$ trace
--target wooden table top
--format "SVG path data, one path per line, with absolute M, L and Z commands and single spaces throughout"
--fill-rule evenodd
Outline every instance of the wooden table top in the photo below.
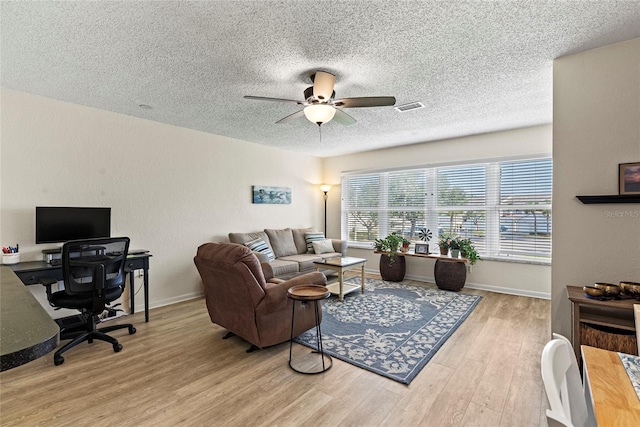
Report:
M 350 257 L 336 257 L 332 258 L 329 258 L 325 260 L 321 261 L 314 261 L 314 264 L 319 265 L 324 265 L 340 267 L 346 267 L 354 265 L 363 264 L 367 262 L 367 259 L 362 258 Z
M 581 345 L 582 358 L 588 377 L 596 419 L 599 426 L 640 426 L 640 401 L 633 387 L 626 371 L 617 353 L 607 350 Z
M 620 309 L 632 311 L 634 304 L 640 304 L 639 300 L 624 295 L 617 299 L 601 300 L 587 297 L 581 286 L 575 286 L 570 285 L 566 286 L 568 297 L 570 301 L 586 305 L 590 305 Z
M 405 252 L 398 252 L 394 255 L 399 256 L 403 256 L 425 258 L 434 259 L 438 260 L 458 262 L 463 263 L 467 263 L 469 259 L 461 257 L 455 258 L 449 255 L 433 254 L 419 254 L 414 251 L 409 251 Z M 374 253 L 379 254 L 389 254 L 389 252 L 374 251 Z
M 320 285 L 308 284 L 310 285 L 300 285 L 294 286 L 288 289 L 287 294 L 289 298 L 302 301 L 310 301 L 324 299 L 329 297 L 330 293 L 328 289 L 324 286 Z

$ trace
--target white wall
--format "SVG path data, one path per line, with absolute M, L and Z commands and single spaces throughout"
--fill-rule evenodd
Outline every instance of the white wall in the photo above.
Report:
M 110 206 L 112 210 L 112 235 L 128 235 L 132 239 L 131 248 L 147 248 L 152 254 L 150 274 L 150 301 L 152 307 L 179 301 L 200 294 L 200 280 L 192 260 L 198 245 L 210 241 L 227 241 L 228 232 L 254 231 L 269 228 L 323 226 L 322 194 L 317 186 L 322 180 L 320 159 L 263 146 L 36 96 L 3 88 L 0 93 L 1 101 L 0 242 L 4 245 L 20 243 L 21 261 L 41 259 L 41 250 L 57 245 L 35 245 L 34 224 L 35 205 L 77 206 Z M 255 205 L 251 203 L 251 185 L 283 186 L 292 188 L 292 203 L 288 205 Z M 138 309 L 143 305 L 143 298 L 136 298 Z
M 434 165 L 455 162 L 473 161 L 518 156 L 550 155 L 552 148 L 552 125 L 540 126 L 406 146 L 402 147 L 328 158 L 323 159 L 325 182 L 335 185 L 329 193 L 328 208 L 328 236 L 340 237 L 340 173 L 347 171 L 391 168 L 416 165 Z M 551 266 L 489 261 L 480 261 L 467 276 L 467 286 L 497 291 L 548 298 L 551 290 Z M 408 277 L 432 281 L 434 260 L 410 259 L 407 266 Z M 353 248 L 348 251 L 351 255 L 369 259 L 366 269 L 378 271 L 379 256 L 372 254 L 372 250 L 357 249 Z
M 588 285 L 599 281 L 613 283 L 625 280 L 640 282 L 640 204 L 617 204 L 583 205 L 576 199 L 575 195 L 618 195 L 618 163 L 640 162 L 640 38 L 628 41 L 558 59 L 554 63 L 554 107 L 553 150 L 554 162 L 552 304 L 552 330 L 570 336 L 571 314 L 565 287 L 569 285 Z

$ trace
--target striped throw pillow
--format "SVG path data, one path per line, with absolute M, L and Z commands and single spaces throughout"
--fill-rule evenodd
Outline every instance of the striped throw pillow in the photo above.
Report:
M 315 253 L 313 247 L 312 243 L 315 241 L 325 240 L 325 237 L 323 232 L 308 232 L 304 234 L 307 248 L 307 253 Z
M 275 256 L 272 250 L 262 238 L 258 238 L 245 243 L 244 243 L 250 250 L 261 253 L 267 256 L 268 261 L 270 262 L 275 260 Z

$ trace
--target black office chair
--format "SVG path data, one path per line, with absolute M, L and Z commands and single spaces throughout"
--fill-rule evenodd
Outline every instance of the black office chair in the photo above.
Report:
M 73 339 L 54 353 L 54 364 L 59 365 L 64 362 L 63 353 L 85 340 L 91 343 L 96 339 L 111 343 L 115 352 L 119 352 L 123 347 L 117 340 L 105 333 L 120 329 L 128 328 L 129 334 L 134 334 L 137 330 L 130 324 L 122 324 L 100 328 L 96 328 L 100 316 L 110 303 L 120 297 L 124 290 L 126 274 L 125 265 L 129 244 L 129 237 L 69 241 L 64 244 L 62 250 L 62 268 L 64 284 L 64 289 L 53 293 L 50 287 L 58 281 L 51 279 L 42 281 L 47 289 L 47 297 L 50 304 L 54 307 L 80 310 L 85 320 L 83 328 L 61 329 L 61 340 Z

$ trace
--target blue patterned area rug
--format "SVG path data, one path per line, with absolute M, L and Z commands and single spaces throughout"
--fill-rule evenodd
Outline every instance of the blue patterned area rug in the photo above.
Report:
M 336 296 L 323 302 L 322 339 L 325 353 L 356 366 L 408 385 L 443 344 L 472 312 L 482 297 L 412 285 L 371 279 L 366 279 L 366 289 L 364 295 L 357 291 L 345 296 L 341 303 Z M 296 342 L 317 350 L 314 328 L 295 338 Z M 347 282 L 360 284 L 360 278 L 350 278 Z

